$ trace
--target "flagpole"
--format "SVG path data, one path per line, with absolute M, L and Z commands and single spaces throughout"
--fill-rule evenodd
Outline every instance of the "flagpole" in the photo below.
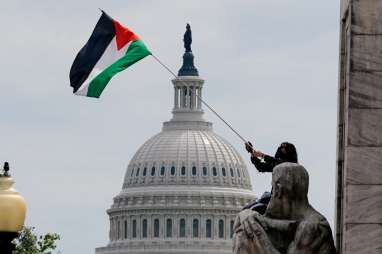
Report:
M 214 110 L 214 108 L 204 101 L 199 95 L 195 93 L 196 97 L 212 112 L 227 126 L 245 143 L 249 142 L 233 128 L 231 124 L 230 124 L 219 114 Z M 178 76 L 167 66 L 157 57 L 153 54 L 150 55 L 163 67 L 176 78 L 178 78 Z M 179 80 L 183 83 L 187 85 L 187 83 L 182 80 Z

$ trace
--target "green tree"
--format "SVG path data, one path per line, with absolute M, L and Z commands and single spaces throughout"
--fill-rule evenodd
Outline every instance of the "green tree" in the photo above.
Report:
M 24 227 L 20 234 L 20 236 L 15 240 L 16 248 L 13 254 L 53 254 L 53 252 L 57 246 L 57 242 L 60 238 L 59 234 L 53 233 L 48 233 L 44 235 L 37 236 L 34 231 L 35 228 L 31 227 Z

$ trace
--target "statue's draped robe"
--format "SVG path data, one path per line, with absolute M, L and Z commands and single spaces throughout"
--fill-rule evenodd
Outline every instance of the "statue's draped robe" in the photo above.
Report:
M 329 224 L 323 215 L 318 212 L 310 205 L 307 197 L 309 184 L 309 175 L 305 168 L 299 164 L 286 162 L 275 167 L 272 176 L 272 196 L 264 216 L 258 213 L 249 209 L 244 210 L 237 216 L 234 227 L 234 254 L 336 254 L 332 233 Z
M 305 219 L 300 222 L 293 222 L 285 220 L 285 224 L 280 220 L 266 219 L 268 224 L 265 228 L 262 224 L 255 220 L 248 220 L 252 216 L 253 218 L 256 212 L 249 210 L 244 210 L 237 216 L 234 227 L 234 244 L 233 248 L 234 254 L 336 254 L 330 226 L 323 216 L 313 210 Z

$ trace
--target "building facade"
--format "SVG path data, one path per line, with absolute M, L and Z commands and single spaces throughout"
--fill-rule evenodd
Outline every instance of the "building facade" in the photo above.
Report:
M 341 0 L 341 31 L 338 115 L 338 139 L 337 172 L 336 239 L 338 253 L 349 254 L 368 253 L 373 254 L 382 253 L 382 102 L 382 0 Z
M 96 254 L 153 254 L 164 253 L 195 254 L 202 253 L 217 254 L 232 253 L 232 244 L 233 226 L 236 215 L 249 201 L 255 199 L 246 165 L 236 150 L 225 140 L 213 132 L 212 123 L 204 119 L 201 99 L 204 82 L 194 65 L 194 57 L 192 51 L 186 49 L 183 58 L 183 64 L 176 78 L 172 80 L 174 88 L 174 106 L 172 112 L 173 116 L 170 121 L 164 122 L 162 131 L 143 144 L 134 155 L 127 168 L 121 192 L 114 198 L 114 202 L 107 212 L 110 218 L 110 240 L 107 246 L 96 249 Z

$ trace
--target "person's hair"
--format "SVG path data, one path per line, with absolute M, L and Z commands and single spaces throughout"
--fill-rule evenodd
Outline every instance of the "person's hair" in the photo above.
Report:
M 285 162 L 289 162 L 298 163 L 298 158 L 297 151 L 295 147 L 292 143 L 287 142 L 283 142 L 278 148 L 276 152 L 275 157 L 277 159 L 279 159 Z

